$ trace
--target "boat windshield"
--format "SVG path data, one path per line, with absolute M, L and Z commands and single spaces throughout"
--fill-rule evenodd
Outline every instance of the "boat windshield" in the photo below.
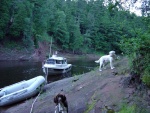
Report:
M 65 60 L 56 60 L 56 64 L 66 64 L 68 62 Z
M 47 64 L 55 64 L 55 60 L 53 59 L 48 59 L 47 62 Z

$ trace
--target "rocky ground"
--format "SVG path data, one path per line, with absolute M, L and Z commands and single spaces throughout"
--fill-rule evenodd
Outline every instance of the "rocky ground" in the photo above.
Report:
M 92 71 L 91 72 L 69 78 L 68 78 L 61 80 L 48 84 L 44 87 L 45 91 L 40 95 L 34 105 L 32 113 L 54 113 L 55 105 L 53 101 L 53 98 L 59 93 L 65 94 L 66 95 L 69 107 L 69 113 L 113 113 L 120 110 L 121 106 L 125 103 L 131 106 L 135 103 L 138 105 L 138 104 L 149 112 L 150 112 L 150 107 L 149 109 L 150 102 L 148 101 L 149 97 L 149 96 L 140 89 L 136 89 L 133 85 L 127 86 L 129 85 L 124 85 L 125 83 L 123 82 L 124 78 L 128 75 L 126 71 L 128 68 L 128 63 L 126 58 L 121 59 L 115 62 L 115 67 L 117 67 L 113 70 L 109 69 L 109 67 L 101 72 L 99 72 L 98 68 L 97 68 Z M 30 113 L 31 107 L 32 104 L 35 99 L 35 97 L 17 104 L 5 107 L 1 107 L 0 109 L 0 113 Z M 141 113 L 143 112 L 138 112 Z

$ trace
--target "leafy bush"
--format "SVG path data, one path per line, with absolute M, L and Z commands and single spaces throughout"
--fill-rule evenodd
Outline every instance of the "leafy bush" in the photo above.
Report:
M 143 78 L 142 76 L 142 81 L 150 87 L 150 64 L 144 71 Z
M 10 48 L 14 48 L 18 47 L 17 43 L 12 41 L 7 41 L 5 44 L 6 47 Z
M 126 39 L 128 38 L 124 39 L 123 40 L 121 44 L 122 48 L 122 49 L 128 56 L 130 59 L 132 64 L 131 65 L 131 71 L 135 74 L 141 76 L 138 78 L 142 78 L 142 81 L 148 85 L 150 85 L 150 57 L 149 50 L 150 52 L 150 34 L 148 33 L 143 33 L 145 34 L 139 33 L 137 37 L 136 38 Z
M 126 106 L 124 105 L 120 111 L 116 113 L 136 113 L 135 108 L 135 106 Z

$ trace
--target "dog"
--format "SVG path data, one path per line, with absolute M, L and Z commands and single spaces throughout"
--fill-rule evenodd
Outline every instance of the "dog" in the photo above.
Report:
M 101 59 L 98 60 L 94 62 L 99 63 L 100 63 L 99 70 L 100 71 L 102 71 L 102 65 L 104 68 L 104 64 L 107 62 L 111 62 L 110 63 L 111 70 L 112 69 L 116 68 L 113 66 L 113 61 L 116 56 L 115 51 L 111 51 L 110 50 L 109 55 L 105 55 L 99 58 Z
M 66 96 L 62 94 L 59 94 L 54 97 L 54 102 L 56 105 L 55 109 L 55 113 L 68 113 L 68 104 Z

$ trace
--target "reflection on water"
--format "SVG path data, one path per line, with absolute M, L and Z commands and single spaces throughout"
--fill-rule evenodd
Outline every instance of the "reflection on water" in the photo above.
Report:
M 23 80 L 27 80 L 37 76 L 42 75 L 44 76 L 44 73 L 42 71 L 42 63 L 40 62 L 35 62 L 21 61 L 23 62 L 15 61 L 0 61 L 0 78 L 1 76 L 0 83 L 0 88 L 10 85 L 14 83 L 19 82 Z M 82 59 L 77 59 L 79 60 L 74 60 L 67 62 L 73 64 L 71 72 L 65 75 L 56 75 L 48 76 L 48 83 L 51 82 L 55 81 L 68 77 L 75 75 L 76 75 L 88 72 L 95 68 L 97 66 L 95 62 L 90 60 L 86 60 L 86 61 Z

